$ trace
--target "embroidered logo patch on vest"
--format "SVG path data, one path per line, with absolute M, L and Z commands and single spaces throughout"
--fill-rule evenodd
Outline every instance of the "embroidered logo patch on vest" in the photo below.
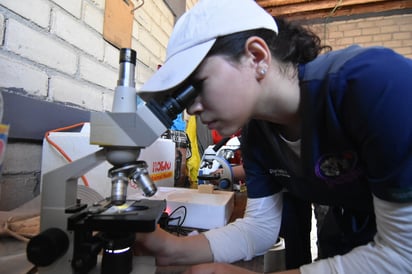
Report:
M 291 178 L 291 177 L 287 170 L 281 169 L 269 169 L 269 173 L 272 175 L 276 176 L 277 177 L 282 177 Z
M 316 176 L 331 183 L 339 184 L 340 183 L 344 183 L 354 179 L 359 176 L 359 172 L 356 168 L 357 162 L 357 157 L 356 153 L 349 151 L 338 154 L 326 154 L 321 156 L 317 162 L 315 168 L 315 172 Z

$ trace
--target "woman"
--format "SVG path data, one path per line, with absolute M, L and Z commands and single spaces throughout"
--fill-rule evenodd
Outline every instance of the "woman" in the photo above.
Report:
M 199 115 L 203 123 L 227 137 L 242 128 L 242 154 L 247 182 L 248 202 L 244 217 L 224 227 L 191 237 L 175 237 L 160 229 L 151 234 L 138 236 L 138 241 L 155 254 L 158 265 L 207 263 L 192 267 L 187 273 L 251 273 L 246 270 L 225 263 L 249 259 L 263 253 L 275 243 L 280 229 L 283 193 L 287 192 L 301 201 L 331 206 L 330 215 L 337 233 L 326 237 L 339 245 L 326 249 L 324 259 L 293 269 L 289 273 L 412 273 L 412 136 L 412 61 L 386 48 L 363 48 L 356 46 L 319 55 L 323 49 L 318 38 L 305 29 L 275 20 L 252 0 L 202 0 L 177 22 L 169 42 L 166 62 L 140 90 L 145 98 L 171 92 L 184 85 L 191 84 L 200 92 L 187 110 L 190 114 Z

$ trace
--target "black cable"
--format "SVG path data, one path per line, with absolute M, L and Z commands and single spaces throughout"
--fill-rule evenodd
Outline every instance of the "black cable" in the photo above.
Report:
M 183 235 L 187 235 L 187 234 L 182 227 L 186 218 L 187 214 L 187 208 L 184 206 L 179 206 L 170 213 L 167 221 L 167 225 L 166 229 L 168 232 L 177 234 L 178 236 Z M 172 217 L 180 210 L 183 209 L 183 216 Z M 175 225 L 170 225 L 170 221 L 171 223 L 173 221 L 177 221 L 177 224 Z
M 184 209 L 184 213 L 182 222 L 179 226 L 183 225 L 184 222 L 187 214 L 187 208 L 184 206 L 180 206 L 178 207 L 170 213 L 169 218 L 169 219 L 172 218 L 173 214 L 174 214 L 180 209 Z

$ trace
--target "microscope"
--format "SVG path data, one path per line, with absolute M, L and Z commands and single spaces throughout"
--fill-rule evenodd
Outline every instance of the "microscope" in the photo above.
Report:
M 203 154 L 199 168 L 198 175 L 198 184 L 214 184 L 216 189 L 230 191 L 239 189 L 238 185 L 234 184 L 234 178 L 232 170 L 232 166 L 229 161 L 234 155 L 235 151 L 240 148 L 240 141 L 238 137 L 228 137 L 221 139 L 217 144 L 208 146 Z
M 26 250 L 28 260 L 35 265 L 41 274 L 54 273 L 100 273 L 110 273 L 123 274 L 132 273 L 134 264 L 132 247 L 136 232 L 150 232 L 154 231 L 166 207 L 166 201 L 151 199 L 127 200 L 127 185 L 131 181 L 138 185 L 146 197 L 153 196 L 158 190 L 149 175 L 146 162 L 138 160 L 141 149 L 150 145 L 170 127 L 173 121 L 193 100 L 197 95 L 195 89 L 191 86 L 180 87 L 161 99 L 153 99 L 137 105 L 137 94 L 135 86 L 136 51 L 124 47 L 120 52 L 119 78 L 115 90 L 112 112 L 91 112 L 90 121 L 91 128 L 90 143 L 102 147 L 98 151 L 44 174 L 42 178 L 40 233 L 31 239 Z M 87 172 L 107 160 L 113 167 L 107 172 L 111 182 L 111 196 L 91 205 L 83 204 L 77 197 L 78 179 Z

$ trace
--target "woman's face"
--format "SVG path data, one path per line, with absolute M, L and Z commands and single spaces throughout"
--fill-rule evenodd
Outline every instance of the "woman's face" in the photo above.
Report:
M 209 129 L 216 129 L 221 135 L 226 136 L 233 134 L 246 124 L 253 115 L 253 110 L 255 105 L 257 92 L 260 87 L 255 77 L 255 70 L 251 61 L 250 63 L 246 57 L 239 62 L 230 61 L 226 58 L 222 56 L 211 56 L 204 60 L 195 73 L 192 80 L 195 88 L 200 90 L 199 94 L 191 105 L 187 109 L 188 113 L 192 115 L 199 115 L 203 123 L 207 125 Z

